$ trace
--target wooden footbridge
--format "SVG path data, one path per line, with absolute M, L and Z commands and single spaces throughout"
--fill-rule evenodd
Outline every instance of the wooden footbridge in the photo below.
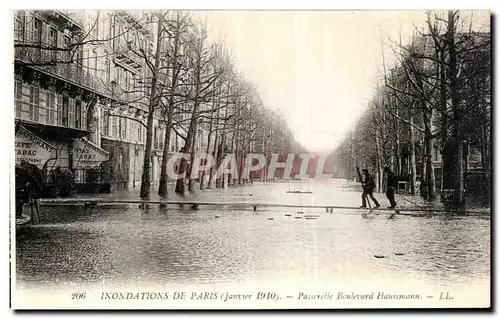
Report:
M 250 210 L 257 211 L 261 208 L 285 208 L 308 209 L 319 209 L 323 210 L 327 213 L 333 213 L 334 210 L 351 210 L 365 212 L 370 209 L 353 206 L 323 205 L 304 205 L 279 203 L 247 202 L 211 202 L 184 200 L 180 201 L 170 200 L 145 200 L 94 198 L 71 198 L 67 199 L 39 199 L 39 206 L 67 206 L 72 205 L 89 207 L 119 204 L 158 205 L 162 206 L 177 205 L 190 207 L 192 209 L 200 210 L 205 206 L 224 207 L 226 208 L 232 206 L 240 208 L 246 207 Z M 410 215 L 415 212 L 433 214 L 437 213 L 456 214 L 479 215 L 489 215 L 490 212 L 459 209 L 434 208 L 430 207 L 399 207 L 395 210 L 404 215 Z M 373 208 L 374 212 L 381 212 L 394 213 L 395 209 L 385 208 Z

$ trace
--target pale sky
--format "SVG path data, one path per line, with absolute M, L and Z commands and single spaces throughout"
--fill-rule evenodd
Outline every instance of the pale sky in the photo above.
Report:
M 387 47 L 387 37 L 398 40 L 401 31 L 403 42 L 408 40 L 414 32 L 414 25 L 423 26 L 426 17 L 424 11 L 244 11 L 214 11 L 206 13 L 196 12 L 200 15 L 206 14 L 208 34 L 213 39 L 222 38 L 234 57 L 237 71 L 242 72 L 247 80 L 255 84 L 266 106 L 283 110 L 289 125 L 297 138 L 307 149 L 315 151 L 331 151 L 337 146 L 347 132 L 351 130 L 374 92 L 376 77 L 382 75 L 382 40 L 386 43 L 384 51 L 387 65 L 393 61 L 393 54 Z

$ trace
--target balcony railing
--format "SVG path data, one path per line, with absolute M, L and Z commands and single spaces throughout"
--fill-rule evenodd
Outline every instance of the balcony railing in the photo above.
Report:
M 72 31 L 78 31 L 76 30 L 82 31 L 84 28 L 83 11 L 73 10 L 41 10 L 37 13 L 45 18 L 45 19 Z
M 96 76 L 73 63 L 65 63 L 64 60 L 58 58 L 61 52 L 57 52 L 39 49 L 37 48 L 15 48 L 15 59 L 23 62 L 33 67 L 59 77 L 64 80 L 70 81 L 82 87 L 102 94 L 106 96 L 110 96 L 110 89 Z

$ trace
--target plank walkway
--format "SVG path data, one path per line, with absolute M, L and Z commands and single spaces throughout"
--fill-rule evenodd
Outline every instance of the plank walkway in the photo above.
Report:
M 94 206 L 110 204 L 136 204 L 167 205 L 185 205 L 210 206 L 244 206 L 254 210 L 265 207 L 300 208 L 310 208 L 323 209 L 328 213 L 333 213 L 333 210 L 350 210 L 367 211 L 370 209 L 353 206 L 319 205 L 304 205 L 273 203 L 249 202 L 215 202 L 193 201 L 150 200 L 138 200 L 95 198 L 70 198 L 66 199 L 39 199 L 40 206 L 78 205 L 83 206 Z M 469 210 L 457 210 L 441 208 L 421 207 L 397 207 L 397 210 L 403 214 L 403 212 L 416 212 L 462 214 L 475 215 L 490 215 L 490 212 Z M 387 211 L 394 212 L 394 209 L 384 208 L 373 209 L 374 212 L 381 211 Z

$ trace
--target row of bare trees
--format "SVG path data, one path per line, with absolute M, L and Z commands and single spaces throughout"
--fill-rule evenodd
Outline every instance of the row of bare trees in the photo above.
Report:
M 276 131 L 273 141 L 277 141 L 280 148 L 290 148 L 296 145 L 283 117 L 276 114 L 270 117 L 270 111 L 264 107 L 256 89 L 235 70 L 230 53 L 225 49 L 222 42 L 209 42 L 205 26 L 194 18 L 187 12 L 154 12 L 157 25 L 156 55 L 152 57 L 143 52 L 136 52 L 140 58 L 144 59 L 151 75 L 146 81 L 149 92 L 145 92 L 149 102 L 146 126 L 146 142 L 141 189 L 141 197 L 145 198 L 149 197 L 150 173 L 149 167 L 150 163 L 154 114 L 158 118 L 165 131 L 159 188 L 159 195 L 163 196 L 167 194 L 167 162 L 169 158 L 168 147 L 172 134 L 179 136 L 184 142 L 179 153 L 190 154 L 190 163 L 194 162 L 198 134 L 199 128 L 208 131 L 205 152 L 214 156 L 216 163 L 215 167 L 221 164 L 225 154 L 231 153 L 236 155 L 240 171 L 247 154 L 254 150 L 259 141 L 266 141 L 271 137 L 272 131 Z M 179 164 L 177 174 L 188 174 L 188 191 L 194 190 L 194 179 L 199 177 L 201 189 L 205 187 L 205 171 L 198 177 L 196 172 L 189 171 L 188 159 L 182 157 Z M 185 178 L 179 178 L 176 182 L 175 192 L 185 194 Z M 226 182 L 222 176 L 215 183 L 217 187 L 224 187 Z M 208 187 L 212 187 L 214 172 L 212 167 L 208 180 Z M 227 184 L 235 183 L 236 176 L 228 175 Z M 243 182 L 239 173 L 238 184 Z
M 470 16 L 460 17 L 460 11 L 427 12 L 426 28 L 418 29 L 408 45 L 400 41 L 391 41 L 391 48 L 396 58 L 396 63 L 388 69 L 383 62 L 383 77 L 368 108 L 357 124 L 354 130 L 334 153 L 344 176 L 353 177 L 352 170 L 356 165 L 369 166 L 380 178 L 384 165 L 391 165 L 398 176 L 408 179 L 410 194 L 416 194 L 417 175 L 421 175 L 420 182 L 420 193 L 425 199 L 434 200 L 437 196 L 435 167 L 440 169 L 438 184 L 441 190 L 452 190 L 450 198 L 454 204 L 464 204 L 466 172 L 470 153 L 479 153 L 482 172 L 490 172 L 491 140 L 491 41 L 489 29 L 478 27 Z M 383 177 L 379 179 L 379 189 L 383 189 Z
M 155 129 L 161 128 L 165 133 L 158 193 L 162 196 L 167 195 L 167 164 L 172 136 L 177 136 L 183 141 L 181 148 L 174 150 L 191 156 L 189 160 L 182 157 L 178 166 L 178 174 L 188 173 L 188 190 L 194 190 L 194 179 L 199 178 L 201 188 L 247 182 L 239 176 L 225 176 L 214 180 L 215 168 L 198 176 L 191 176 L 188 163 L 193 163 L 197 144 L 206 144 L 205 152 L 213 155 L 219 165 L 227 153 L 235 153 L 240 171 L 247 154 L 255 151 L 268 152 L 273 148 L 284 150 L 297 150 L 297 145 L 283 115 L 266 108 L 256 88 L 251 84 L 235 69 L 230 52 L 226 50 L 222 41 L 209 41 L 205 23 L 190 12 L 176 11 L 153 11 L 130 13 L 108 11 L 84 13 L 83 28 L 70 32 L 61 30 L 56 32 L 59 38 L 54 41 L 49 40 L 52 30 L 48 23 L 41 23 L 37 17 L 48 18 L 66 13 L 44 11 L 29 13 L 21 11 L 16 13 L 15 30 L 15 44 L 16 54 L 22 56 L 25 64 L 32 67 L 64 69 L 69 68 L 74 78 L 75 73 L 94 74 L 94 80 L 81 83 L 98 82 L 97 88 L 110 98 L 100 104 L 106 117 L 124 118 L 138 123 L 146 131 L 140 195 L 143 199 L 150 197 L 152 155 Z M 128 64 L 134 71 L 112 75 L 110 61 L 118 59 L 138 62 Z M 185 194 L 185 179 L 177 179 L 175 192 Z M 208 132 L 207 136 L 198 134 L 200 128 Z M 82 16 L 81 12 L 76 12 L 75 16 Z M 200 137 L 207 140 L 197 142 Z M 146 29 L 149 35 L 142 35 Z

